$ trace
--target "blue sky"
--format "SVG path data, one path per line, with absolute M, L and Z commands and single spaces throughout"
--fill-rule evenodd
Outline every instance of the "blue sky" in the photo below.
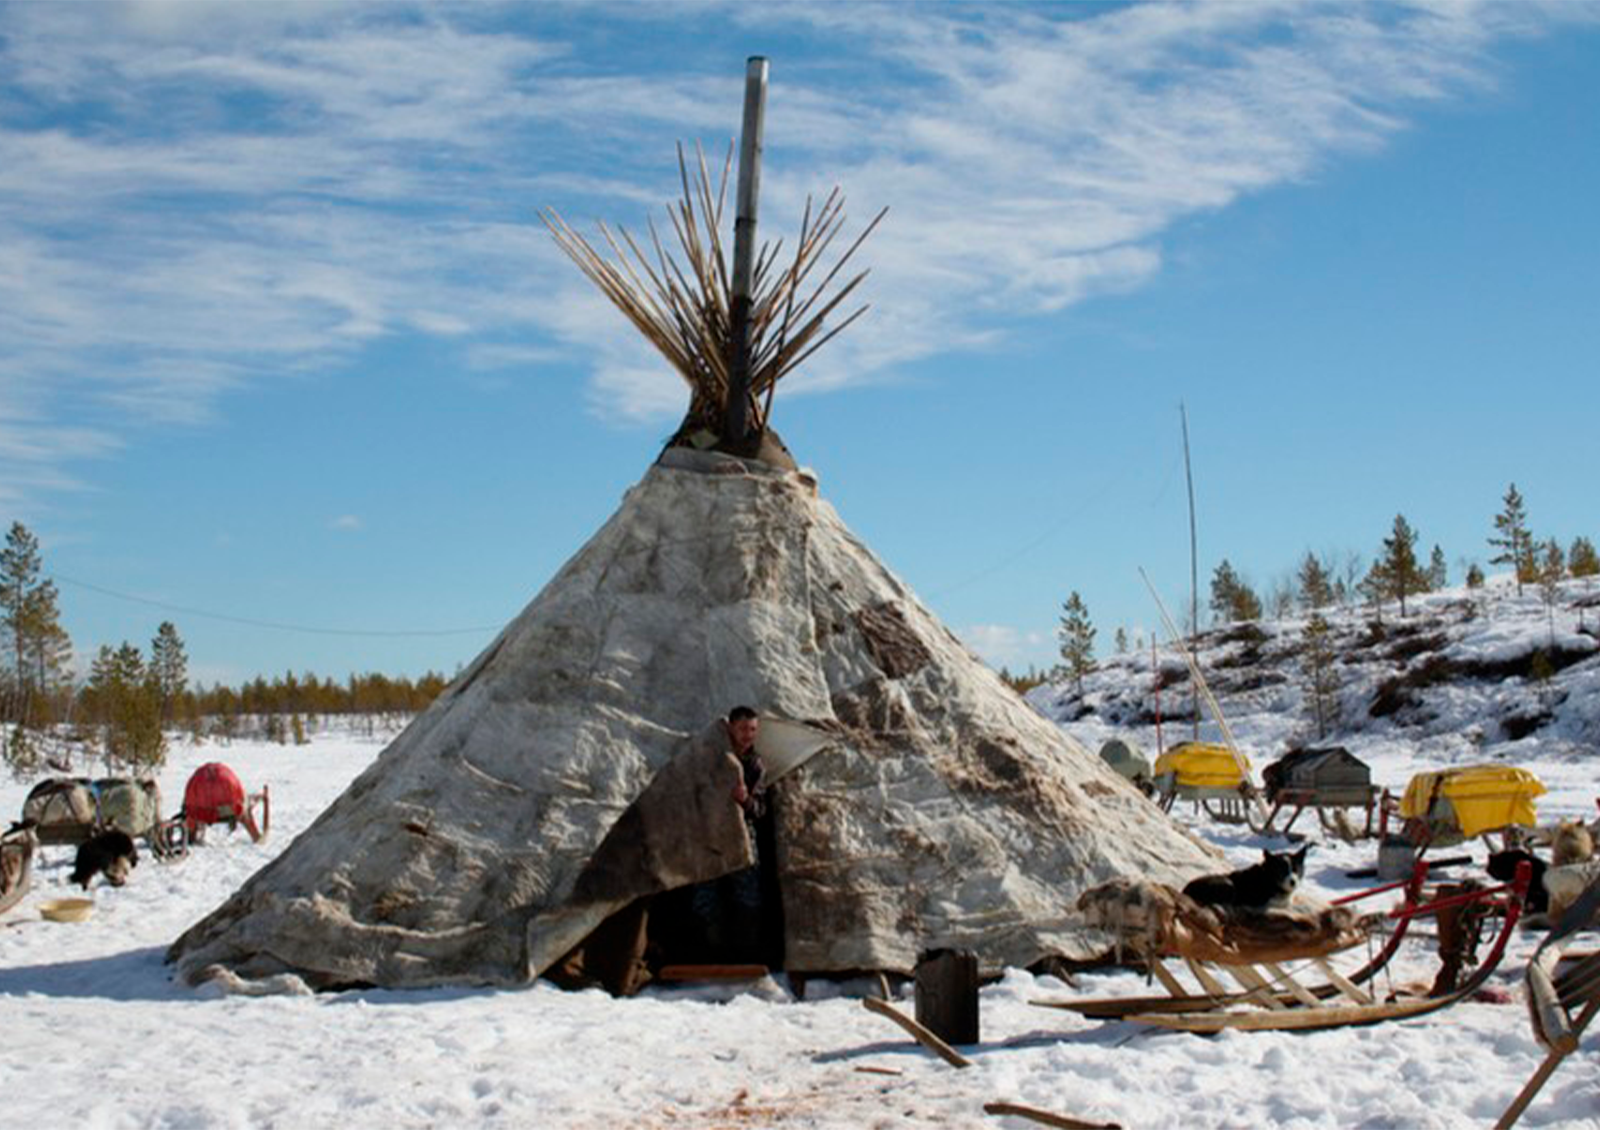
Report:
M 793 237 L 806 194 L 843 188 L 854 229 L 885 205 L 890 216 L 861 252 L 872 311 L 781 388 L 773 422 L 847 522 L 976 650 L 997 665 L 1049 664 L 1061 600 L 1079 590 L 1109 647 L 1116 626 L 1147 634 L 1159 619 L 1137 573 L 1144 566 L 1176 613 L 1187 589 L 1188 543 L 1178 404 L 1190 413 L 1203 585 L 1223 556 L 1261 590 L 1287 577 L 1306 550 L 1369 562 L 1398 511 L 1451 562 L 1481 561 L 1503 491 L 1515 480 L 1539 536 L 1598 536 L 1591 443 L 1600 399 L 1600 8 L 1589 4 L 1277 5 L 738 4 L 408 5 L 0 4 L 0 516 L 37 532 L 80 654 L 177 623 L 198 679 L 234 681 L 257 673 L 454 670 L 474 656 L 614 510 L 683 413 L 685 388 L 559 254 L 536 217 L 548 205 L 585 231 L 600 219 L 640 231 L 676 193 L 675 142 L 722 151 L 737 132 L 745 57 L 770 57 L 761 235 Z

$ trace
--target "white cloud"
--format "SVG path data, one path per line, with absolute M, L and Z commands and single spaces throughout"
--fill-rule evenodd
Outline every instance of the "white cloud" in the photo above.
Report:
M 1049 634 L 1041 631 L 1025 631 L 1008 625 L 974 625 L 958 629 L 957 636 L 995 670 L 1004 667 L 1016 672 L 1024 671 L 1030 665 L 1037 666 L 1046 663 L 1051 647 Z
M 336 362 L 381 336 L 415 331 L 453 340 L 476 367 L 562 349 L 593 359 L 592 402 L 608 419 L 663 419 L 683 410 L 683 386 L 580 282 L 533 219 L 534 207 L 554 203 L 582 230 L 598 217 L 641 229 L 677 189 L 672 139 L 705 139 L 713 162 L 736 125 L 740 75 L 705 76 L 702 59 L 669 60 L 672 72 L 607 71 L 572 40 L 523 28 L 536 9 L 320 5 L 199 5 L 147 2 L 121 6 L 15 5 L 0 9 L 0 385 L 31 385 L 32 412 L 10 418 L 0 473 L 26 458 L 37 485 L 117 440 L 64 422 L 67 402 L 118 409 L 128 423 L 206 420 L 227 388 Z M 775 5 L 672 9 L 671 20 L 736 19 L 759 31 L 817 24 L 829 43 L 853 45 L 775 72 L 769 109 L 762 234 L 793 236 L 806 194 L 843 184 L 857 225 L 886 203 L 893 211 L 864 252 L 871 331 L 845 335 L 816 359 L 795 389 L 815 392 L 876 379 L 921 357 L 986 343 L 1022 318 L 1142 285 L 1162 269 L 1162 236 L 1180 220 L 1274 186 L 1305 181 L 1338 157 L 1383 145 L 1416 106 L 1492 83 L 1496 41 L 1594 15 L 1593 7 L 1473 4 L 1356 6 L 1257 3 L 1042 10 L 1015 6 Z M 593 16 L 646 37 L 665 14 L 627 4 Z
M 334 518 L 328 522 L 329 529 L 344 532 L 351 532 L 358 531 L 364 528 L 364 522 L 357 516 L 346 514 Z

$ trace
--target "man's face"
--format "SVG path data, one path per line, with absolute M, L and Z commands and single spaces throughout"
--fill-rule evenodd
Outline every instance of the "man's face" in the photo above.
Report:
M 742 753 L 753 747 L 759 730 L 759 718 L 745 718 L 728 723 L 728 730 L 731 742 L 736 752 Z

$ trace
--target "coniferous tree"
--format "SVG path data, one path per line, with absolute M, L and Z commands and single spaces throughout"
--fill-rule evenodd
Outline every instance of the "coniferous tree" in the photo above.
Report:
M 100 728 L 102 747 L 109 771 L 120 767 L 138 772 L 158 768 L 164 760 L 166 745 L 161 723 L 159 686 L 136 645 L 125 641 L 116 651 L 102 645 L 93 663 L 85 695 L 87 709 Z
M 68 635 L 60 625 L 57 591 L 53 582 L 42 578 L 42 557 L 36 537 L 17 521 L 8 533 L 4 550 L 0 550 L 0 654 L 4 659 L 4 669 L 0 676 L 0 720 L 12 721 L 29 730 L 42 728 L 51 721 L 51 700 L 64 686 L 71 647 Z
M 1569 574 L 1574 578 L 1586 578 L 1600 574 L 1600 559 L 1592 542 L 1587 538 L 1580 535 L 1573 540 L 1567 556 Z
M 1518 595 L 1522 594 L 1524 582 L 1533 580 L 1537 571 L 1533 557 L 1534 551 L 1533 541 L 1527 526 L 1527 516 L 1521 495 L 1512 482 L 1503 500 L 1504 509 L 1493 518 L 1497 534 L 1488 539 L 1489 545 L 1501 551 L 1489 559 L 1491 564 L 1510 564 L 1514 570 Z
M 1469 565 L 1465 575 L 1465 584 L 1469 590 L 1481 588 L 1485 582 L 1485 576 L 1478 563 L 1474 562 Z
M 1433 547 L 1426 575 L 1426 585 L 1429 590 L 1436 591 L 1443 589 L 1448 586 L 1448 569 L 1445 556 L 1440 546 L 1436 543 Z
M 1301 609 L 1309 613 L 1334 603 L 1334 593 L 1329 571 L 1315 554 L 1308 550 L 1297 572 L 1297 582 Z
M 1316 725 L 1318 740 L 1326 737 L 1331 725 L 1336 721 L 1337 707 L 1337 676 L 1330 638 L 1330 626 L 1319 612 L 1314 611 L 1305 626 L 1300 657 L 1306 691 Z
M 1119 626 L 1115 632 L 1114 643 L 1116 654 L 1121 655 L 1127 653 L 1129 643 L 1127 633 L 1125 627 Z
M 151 645 L 150 669 L 158 689 L 163 724 L 171 724 L 175 715 L 175 707 L 187 689 L 187 661 L 183 643 L 171 621 L 162 621 Z
M 1551 648 L 1554 648 L 1554 628 L 1553 613 L 1560 596 L 1560 584 L 1567 571 L 1565 555 L 1558 541 L 1552 536 L 1536 552 L 1537 573 L 1536 577 L 1542 599 L 1547 609 L 1547 618 Z
M 1262 612 L 1261 602 L 1253 590 L 1236 573 L 1228 560 L 1224 559 L 1215 569 L 1211 582 L 1210 609 L 1216 622 L 1229 623 L 1260 619 Z
M 1293 614 L 1296 599 L 1294 582 L 1284 576 L 1273 583 L 1267 593 L 1267 605 L 1275 619 L 1284 619 Z M 1257 619 L 1260 614 L 1258 609 L 1257 616 L 1243 617 L 1247 619 Z
M 1377 624 L 1382 624 L 1382 604 L 1392 590 L 1385 563 L 1382 559 L 1373 561 L 1365 576 L 1355 587 L 1357 594 L 1371 605 Z
M 1073 680 L 1076 692 L 1081 696 L 1083 677 L 1095 669 L 1093 654 L 1096 631 L 1091 622 L 1088 611 L 1079 594 L 1073 590 L 1064 605 L 1058 633 L 1065 674 Z
M 1402 619 L 1406 614 L 1406 596 L 1424 591 L 1424 580 L 1415 555 L 1416 535 L 1403 516 L 1396 514 L 1391 535 L 1383 541 L 1383 573 L 1387 594 L 1398 598 Z

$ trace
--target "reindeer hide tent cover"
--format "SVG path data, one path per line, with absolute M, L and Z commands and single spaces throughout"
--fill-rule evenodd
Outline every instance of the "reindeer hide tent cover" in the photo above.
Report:
M 734 871 L 751 860 L 744 825 L 728 795 L 732 769 L 715 770 L 702 737 L 711 721 L 739 702 L 822 731 L 825 746 L 785 779 L 775 814 L 787 968 L 794 972 L 909 971 L 929 945 L 971 947 L 987 968 L 1103 954 L 1110 942 L 1074 909 L 1080 891 L 1118 877 L 1180 884 L 1217 857 L 1005 687 L 845 527 L 808 475 L 726 455 L 670 447 L 607 523 L 460 677 L 285 851 L 173 944 L 168 956 L 192 983 L 226 969 L 247 979 L 294 972 L 314 987 L 524 983 L 540 975 L 615 912 L 643 896 Z

